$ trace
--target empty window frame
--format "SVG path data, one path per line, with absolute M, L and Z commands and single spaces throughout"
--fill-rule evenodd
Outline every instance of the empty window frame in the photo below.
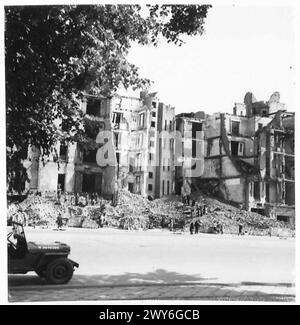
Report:
M 240 134 L 240 122 L 238 121 L 231 121 L 231 131 L 232 135 L 237 136 L 241 135 Z

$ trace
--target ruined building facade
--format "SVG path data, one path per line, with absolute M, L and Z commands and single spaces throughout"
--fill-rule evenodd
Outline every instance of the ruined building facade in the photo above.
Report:
M 27 189 L 33 191 L 55 191 L 59 188 L 65 192 L 80 192 L 97 193 L 105 197 L 110 197 L 115 189 L 115 183 L 118 182 L 118 188 L 127 188 L 131 192 L 154 198 L 173 193 L 174 179 L 172 166 L 173 150 L 171 143 L 171 131 L 174 121 L 174 108 L 163 104 L 158 99 L 155 93 L 151 94 L 141 92 L 140 98 L 115 95 L 110 98 L 102 97 L 95 97 L 87 95 L 80 103 L 80 108 L 84 114 L 85 124 L 91 128 L 95 125 L 93 132 L 95 139 L 91 145 L 84 142 L 64 144 L 58 143 L 56 147 L 57 155 L 50 155 L 46 160 L 41 161 L 39 152 L 34 147 L 30 147 L 27 162 L 30 181 L 27 185 Z M 160 140 L 160 132 L 164 128 L 164 138 Z M 157 165 L 165 162 L 170 166 Z
M 92 144 L 82 143 L 57 144 L 57 157 L 50 156 L 43 163 L 39 157 L 39 152 L 34 148 L 30 148 L 27 163 L 30 180 L 27 188 L 36 191 L 56 191 L 59 186 L 64 192 L 96 192 L 105 197 L 109 197 L 113 194 L 116 181 L 119 188 L 126 188 L 131 192 L 154 198 L 175 193 L 179 195 L 184 180 L 188 180 L 193 191 L 200 190 L 220 197 L 247 210 L 251 210 L 281 220 L 293 223 L 295 214 L 294 138 L 294 113 L 287 112 L 285 105 L 281 103 L 279 93 L 274 93 L 268 101 L 257 101 L 251 92 L 246 94 L 243 103 L 235 103 L 232 114 L 226 113 L 216 113 L 209 116 L 203 112 L 175 114 L 174 108 L 160 102 L 155 93 L 140 92 L 140 98 L 115 95 L 110 98 L 88 96 L 79 104 L 88 127 L 86 132 L 93 132 L 95 139 Z M 103 134 L 98 131 L 109 131 Z
M 251 93 L 246 93 L 243 103 L 235 103 L 232 114 L 224 113 L 217 113 L 202 119 L 195 119 L 195 113 L 189 114 L 181 114 L 176 116 L 176 124 L 183 136 L 187 127 L 194 130 L 201 129 L 198 125 L 202 122 L 203 138 L 203 161 L 204 167 L 200 176 L 188 178 L 193 191 L 199 189 L 220 197 L 247 210 L 254 211 L 281 220 L 294 223 L 295 217 L 294 138 L 294 114 L 286 112 L 284 104 L 280 103 L 280 97 L 278 93 L 274 93 L 267 102 L 257 101 Z M 176 185 L 176 193 L 180 195 L 180 187 L 185 174 L 184 165 L 176 167 L 177 180 Z M 191 148 L 193 158 L 194 156 L 192 146 L 184 140 L 183 145 Z M 195 142 L 192 135 L 190 139 Z

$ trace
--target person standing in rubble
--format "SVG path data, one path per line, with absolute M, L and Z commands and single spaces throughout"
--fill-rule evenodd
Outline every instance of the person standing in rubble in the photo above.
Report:
M 63 224 L 63 220 L 61 214 L 62 213 L 59 213 L 56 221 L 58 229 L 61 229 Z
M 192 221 L 190 224 L 190 234 L 193 235 L 194 233 L 194 224 Z
M 238 226 L 238 235 L 243 235 L 243 224 L 239 218 L 238 223 L 239 221 Z
M 196 220 L 195 223 L 194 227 L 195 225 L 195 234 L 198 234 L 199 230 L 199 225 L 200 227 L 198 220 Z

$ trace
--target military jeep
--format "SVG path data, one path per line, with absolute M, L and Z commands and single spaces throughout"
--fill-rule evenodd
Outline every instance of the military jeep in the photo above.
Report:
M 72 278 L 74 269 L 75 267 L 79 268 L 79 264 L 68 258 L 70 251 L 70 246 L 60 242 L 56 242 L 49 244 L 44 244 L 33 242 L 27 242 L 22 224 L 12 220 L 11 224 L 12 228 L 7 235 L 8 253 L 8 273 L 13 274 L 26 274 L 27 272 L 34 271 L 41 277 L 46 279 L 47 283 L 52 284 L 63 284 L 68 282 Z

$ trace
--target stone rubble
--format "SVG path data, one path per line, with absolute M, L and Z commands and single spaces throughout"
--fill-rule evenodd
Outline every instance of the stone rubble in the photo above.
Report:
M 31 226 L 50 227 L 56 226 L 56 220 L 59 214 L 62 216 L 64 225 L 70 227 L 97 228 L 100 226 L 99 221 L 99 217 L 103 215 L 101 206 L 105 206 L 105 213 L 103 223 L 101 226 L 125 229 L 129 230 L 167 228 L 174 231 L 188 231 L 190 223 L 198 220 L 200 224 L 200 232 L 204 232 L 211 233 L 215 232 L 216 225 L 222 224 L 224 233 L 237 234 L 239 224 L 243 225 L 244 234 L 255 235 L 294 236 L 296 231 L 284 223 L 269 218 L 256 213 L 238 209 L 235 207 L 199 193 L 193 193 L 192 197 L 195 201 L 196 205 L 207 205 L 206 214 L 202 216 L 197 217 L 196 209 L 181 202 L 181 197 L 174 195 L 151 201 L 139 195 L 131 193 L 126 190 L 120 190 L 118 198 L 118 205 L 112 206 L 110 201 L 102 199 L 94 205 L 78 206 L 71 204 L 70 200 L 62 198 L 59 201 L 56 196 L 44 196 L 34 195 L 28 196 L 25 200 L 20 203 L 11 203 L 8 207 L 8 219 L 12 218 Z

